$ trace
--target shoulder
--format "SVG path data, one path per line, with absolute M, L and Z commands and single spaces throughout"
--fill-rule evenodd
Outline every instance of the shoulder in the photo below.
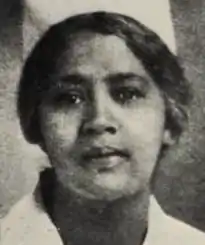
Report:
M 4 245 L 28 245 L 44 244 L 61 245 L 60 239 L 56 229 L 49 218 L 47 214 L 44 210 L 40 202 L 36 202 L 35 196 L 33 194 L 29 194 L 21 200 L 13 207 L 9 213 L 1 222 L 1 244 Z
M 29 194 L 17 203 L 1 223 L 1 245 L 34 245 L 38 244 L 51 245 L 62 245 L 62 243 L 56 229 L 49 218 L 47 214 L 44 210 L 40 202 L 37 202 L 33 194 Z M 144 245 L 160 245 L 164 244 L 185 245 L 205 245 L 205 234 L 165 214 L 160 207 L 156 200 L 152 197 L 151 199 L 149 217 L 149 229 L 147 238 Z
M 202 232 L 172 217 L 165 214 L 155 199 L 152 196 L 150 205 L 149 226 L 149 230 L 147 239 L 147 243 L 144 244 L 147 245 L 151 245 L 149 244 L 155 245 L 168 244 L 183 245 L 204 245 L 205 243 L 205 233 Z

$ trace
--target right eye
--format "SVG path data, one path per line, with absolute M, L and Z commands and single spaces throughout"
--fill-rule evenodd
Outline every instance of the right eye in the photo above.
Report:
M 81 104 L 84 100 L 84 95 L 83 97 L 82 93 L 74 91 L 66 91 L 68 92 L 57 94 L 59 95 L 54 96 L 53 103 L 57 106 L 73 106 Z

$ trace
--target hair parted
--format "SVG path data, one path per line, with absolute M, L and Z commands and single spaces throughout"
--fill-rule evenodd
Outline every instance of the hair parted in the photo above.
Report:
M 162 92 L 164 96 L 166 107 L 166 126 L 171 129 L 172 134 L 178 136 L 181 132 L 187 120 L 188 105 L 190 100 L 190 88 L 188 83 L 184 76 L 183 70 L 179 64 L 176 56 L 170 52 L 168 48 L 163 42 L 158 35 L 137 21 L 127 16 L 116 13 L 102 12 L 94 12 L 74 16 L 52 26 L 43 36 L 35 46 L 27 59 L 23 68 L 19 86 L 17 104 L 18 113 L 22 130 L 26 139 L 31 143 L 40 143 L 41 137 L 38 112 L 38 108 L 42 100 L 52 83 L 52 75 L 55 69 L 56 61 L 59 57 L 69 46 L 69 42 L 74 34 L 81 32 L 91 32 L 106 35 L 114 35 L 124 40 L 125 43 L 137 58 L 140 59 L 144 67 Z

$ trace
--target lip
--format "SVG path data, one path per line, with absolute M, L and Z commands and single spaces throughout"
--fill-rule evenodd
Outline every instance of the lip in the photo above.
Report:
M 113 147 L 109 146 L 101 147 L 95 147 L 95 146 L 89 148 L 83 152 L 82 157 L 82 162 L 83 167 L 95 169 L 99 171 L 105 171 L 110 170 L 117 166 L 122 164 L 129 156 L 128 152 L 126 150 Z
M 117 148 L 109 146 L 102 147 L 96 146 L 92 146 L 94 147 L 90 147 L 84 151 L 83 155 L 82 153 L 84 159 L 104 158 L 107 157 L 114 156 L 127 157 L 125 158 L 129 157 L 129 155 L 127 151 L 122 149 Z

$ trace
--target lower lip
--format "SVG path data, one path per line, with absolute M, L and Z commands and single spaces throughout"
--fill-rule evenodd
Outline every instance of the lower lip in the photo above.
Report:
M 99 172 L 105 172 L 114 170 L 115 168 L 120 166 L 121 165 L 125 162 L 125 159 L 122 157 L 115 155 L 111 156 L 105 157 L 94 158 L 91 158 L 84 163 L 85 168 L 98 171 Z

